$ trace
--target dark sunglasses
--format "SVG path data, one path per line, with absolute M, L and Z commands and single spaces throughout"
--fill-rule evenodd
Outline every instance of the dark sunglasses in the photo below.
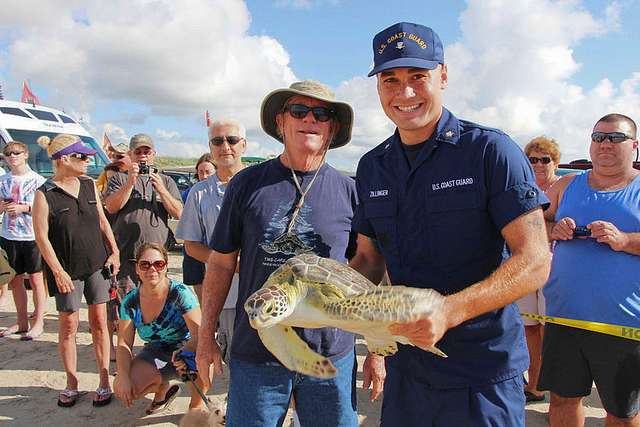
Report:
M 244 138 L 237 136 L 217 136 L 210 139 L 210 143 L 215 146 L 219 146 L 223 144 L 225 140 L 227 141 L 229 145 L 235 145 L 237 144 L 244 139 Z
M 147 271 L 153 266 L 156 271 L 160 271 L 164 269 L 166 267 L 167 263 L 166 261 L 162 260 L 158 260 L 153 262 L 146 261 L 142 261 L 138 262 L 138 265 L 141 271 Z
M 24 153 L 23 151 L 10 151 L 3 154 L 6 156 L 16 156 L 20 155 Z
M 597 143 L 602 143 L 605 139 L 609 139 L 610 142 L 616 144 L 621 143 L 627 140 L 632 138 L 624 133 L 620 132 L 593 132 L 591 136 L 592 140 Z
M 72 153 L 68 155 L 70 156 L 69 157 L 77 159 L 83 161 L 87 160 L 89 157 L 89 155 L 82 153 Z
M 125 155 L 121 154 L 117 154 L 112 156 L 114 160 L 120 160 L 124 159 Z
M 544 157 L 536 157 L 532 156 L 528 158 L 531 164 L 536 164 L 539 162 L 541 162 L 543 164 L 549 164 L 552 160 L 551 158 L 546 156 Z
M 306 117 L 311 110 L 313 116 L 317 121 L 321 122 L 325 122 L 330 120 L 334 116 L 335 112 L 334 110 L 329 108 L 320 106 L 316 107 L 310 107 L 303 104 L 290 104 L 284 107 L 284 111 L 288 111 L 291 116 L 297 119 L 302 119 Z

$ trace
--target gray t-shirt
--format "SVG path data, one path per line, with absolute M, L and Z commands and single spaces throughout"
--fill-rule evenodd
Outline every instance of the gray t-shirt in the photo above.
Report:
M 176 237 L 185 240 L 198 242 L 208 246 L 213 236 L 214 227 L 219 215 L 227 184 L 221 182 L 215 174 L 206 179 L 195 184 L 189 192 L 182 215 L 176 231 Z M 224 309 L 235 309 L 237 299 L 239 278 L 237 272 L 233 277 L 230 290 L 224 305 Z
M 135 255 L 135 251 L 141 243 L 155 243 L 167 244 L 169 234 L 168 219 L 169 215 L 162 203 L 160 194 L 153 188 L 150 176 L 140 174 L 137 178 L 128 201 L 112 218 L 112 227 L 120 253 L 122 276 L 130 273 Z M 128 177 L 126 173 L 118 172 L 109 179 L 105 193 L 105 197 L 117 191 L 125 185 Z M 180 193 L 173 179 L 166 175 L 160 174 L 165 186 L 173 197 L 177 200 L 181 200 Z

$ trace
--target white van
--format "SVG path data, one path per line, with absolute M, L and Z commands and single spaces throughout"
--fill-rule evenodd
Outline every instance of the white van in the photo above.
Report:
M 53 176 L 53 169 L 52 164 L 45 150 L 36 143 L 39 136 L 46 135 L 52 139 L 58 134 L 63 133 L 77 135 L 82 140 L 84 144 L 96 150 L 96 154 L 87 169 L 87 174 L 95 178 L 101 173 L 105 165 L 109 163 L 107 156 L 96 141 L 80 124 L 63 112 L 52 108 L 13 101 L 0 100 L 0 153 L 6 144 L 12 141 L 17 141 L 27 144 L 29 151 L 28 163 L 33 170 L 45 177 Z

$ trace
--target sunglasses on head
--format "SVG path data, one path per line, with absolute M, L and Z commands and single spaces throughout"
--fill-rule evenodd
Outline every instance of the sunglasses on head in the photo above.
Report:
M 3 154 L 6 156 L 16 156 L 20 155 L 24 153 L 23 151 L 10 151 Z
M 284 111 L 288 111 L 291 116 L 297 119 L 302 119 L 306 117 L 311 110 L 313 116 L 317 121 L 321 122 L 325 122 L 330 120 L 334 116 L 335 112 L 332 108 L 318 106 L 316 107 L 310 107 L 303 104 L 290 104 L 284 107 Z
M 543 164 L 549 164 L 552 160 L 551 158 L 547 156 L 541 157 L 536 157 L 532 156 L 528 158 L 531 164 L 536 164 L 539 162 L 541 162 Z
M 153 266 L 156 271 L 160 271 L 164 269 L 166 267 L 167 263 L 166 261 L 162 260 L 157 260 L 153 262 L 147 261 L 139 261 L 138 264 L 139 268 L 143 271 L 147 271 Z
M 84 161 L 88 159 L 89 157 L 89 155 L 82 153 L 72 153 L 68 155 L 70 156 L 69 157 L 80 160 Z
M 597 143 L 602 143 L 605 139 L 609 139 L 610 143 L 621 143 L 628 139 L 633 139 L 624 133 L 620 132 L 593 132 L 591 136 L 592 140 Z
M 210 143 L 215 146 L 219 146 L 223 144 L 225 140 L 226 140 L 229 145 L 235 145 L 237 144 L 245 138 L 243 138 L 238 136 L 234 136 L 230 135 L 232 136 L 217 136 L 210 139 Z

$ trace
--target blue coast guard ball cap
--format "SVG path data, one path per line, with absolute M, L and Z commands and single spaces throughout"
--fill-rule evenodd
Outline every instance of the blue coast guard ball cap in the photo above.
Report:
M 412 23 L 401 22 L 387 28 L 376 35 L 373 41 L 374 67 L 368 75 L 369 77 L 388 69 L 406 67 L 411 67 L 429 69 L 435 69 L 438 64 L 444 64 L 444 52 L 442 43 L 439 37 L 431 28 Z

